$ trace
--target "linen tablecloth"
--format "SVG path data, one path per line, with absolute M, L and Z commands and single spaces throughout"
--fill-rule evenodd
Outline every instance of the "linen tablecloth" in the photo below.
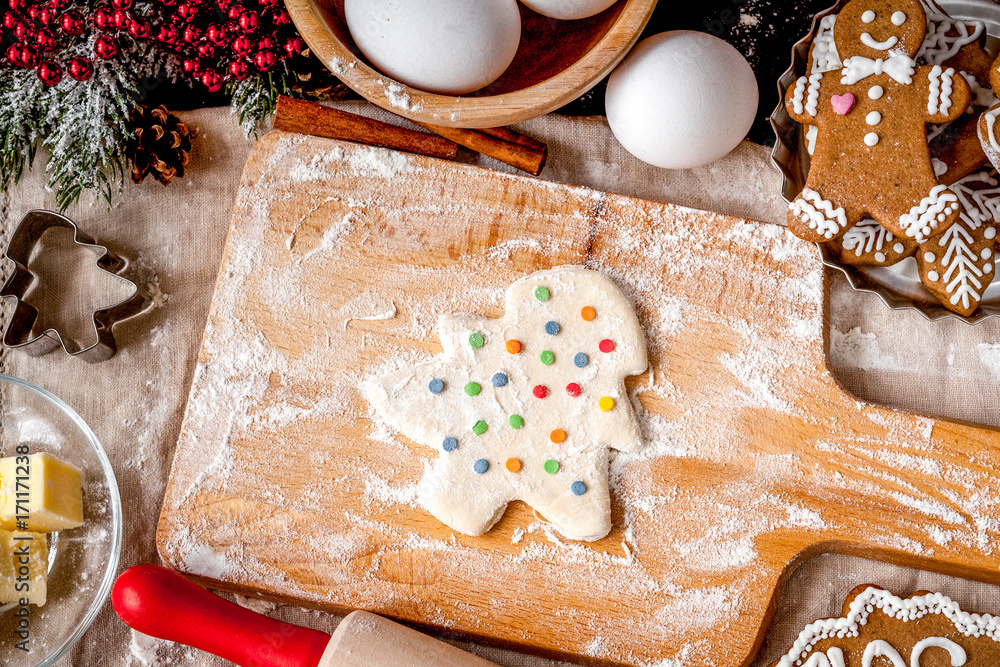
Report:
M 107 362 L 92 366 L 58 352 L 36 359 L 18 351 L 0 350 L 0 370 L 40 384 L 66 400 L 89 423 L 106 448 L 118 478 L 124 510 L 124 546 L 120 569 L 156 561 L 155 529 L 243 166 L 254 141 L 245 137 L 228 109 L 208 109 L 180 114 L 198 133 L 186 176 L 166 188 L 152 181 L 128 190 L 110 213 L 102 204 L 85 201 L 66 212 L 83 230 L 131 256 L 158 305 L 152 312 L 117 329 L 120 353 Z M 931 324 L 914 312 L 890 311 L 873 295 L 853 292 L 841 276 L 834 275 L 831 291 L 831 367 L 847 389 L 861 398 L 907 410 L 1000 426 L 1000 320 L 990 320 L 973 327 L 951 320 Z M 551 154 L 542 178 L 783 224 L 786 207 L 779 194 L 779 174 L 769 163 L 769 148 L 745 142 L 726 158 L 702 168 L 678 172 L 656 169 L 634 159 L 617 144 L 603 118 L 572 118 L 548 115 L 518 126 L 522 132 L 547 143 Z M 873 582 L 903 594 L 923 588 L 945 592 L 968 609 L 1000 613 L 1000 588 L 842 556 L 820 556 L 802 565 L 790 579 L 757 665 L 766 665 L 783 653 L 801 628 L 815 618 L 839 614 L 843 597 L 857 584 Z M 200 652 L 136 635 L 117 619 L 109 602 L 77 647 L 59 664 L 95 667 L 126 665 L 214 666 L 228 664 Z M 54 196 L 44 188 L 46 176 L 41 158 L 19 185 L 0 195 L 0 234 L 4 243 L 25 211 L 34 208 L 54 209 Z M 339 620 L 337 616 L 254 600 L 239 602 L 294 623 L 332 631 Z M 504 666 L 560 664 L 488 647 L 459 644 Z M 384 118 L 382 112 L 361 103 L 348 103 L 346 109 Z M 463 159 L 492 168 L 507 169 L 494 161 L 463 153 Z

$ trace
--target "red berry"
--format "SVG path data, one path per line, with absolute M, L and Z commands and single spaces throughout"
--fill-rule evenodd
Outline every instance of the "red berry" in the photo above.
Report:
M 38 22 L 39 12 L 40 14 L 41 8 L 37 5 L 32 5 L 28 7 L 26 12 L 27 16 L 34 22 Z
M 57 14 L 68 7 L 71 3 L 71 0 L 49 0 L 48 6 Z
M 118 10 L 126 10 L 130 9 L 133 5 L 133 0 L 111 0 L 111 4 Z
M 15 11 L 24 10 L 27 6 L 29 0 L 9 0 L 9 6 L 11 10 Z
M 232 46 L 233 51 L 238 55 L 243 56 L 247 56 L 253 48 L 253 43 L 246 35 L 240 35 L 233 41 Z
M 278 4 L 278 0 L 259 0 L 260 5 L 265 8 L 269 8 L 273 7 Z
M 250 72 L 249 67 L 243 59 L 229 62 L 228 70 L 229 74 L 237 81 L 247 78 Z
M 221 89 L 223 82 L 223 78 L 216 72 L 212 70 L 209 70 L 202 73 L 200 79 L 203 85 L 207 88 L 209 92 L 215 92 Z
M 95 55 L 104 60 L 109 60 L 117 55 L 119 50 L 117 44 L 114 39 L 106 35 L 101 35 L 95 40 L 94 45 Z
M 136 39 L 148 39 L 151 35 L 151 28 L 148 20 L 139 18 L 138 20 L 134 18 L 128 27 L 128 31 L 131 36 Z
M 259 27 L 260 19 L 256 11 L 248 10 L 243 12 L 239 15 L 238 24 L 240 29 L 246 33 L 252 33 Z
M 165 6 L 170 7 L 174 6 L 177 2 L 177 0 L 160 0 L 160 3 Z
M 228 7 L 225 11 L 225 13 L 227 20 L 235 24 L 238 20 L 243 10 L 242 6 L 235 4 Z
M 197 52 L 200 58 L 205 59 L 210 59 L 214 57 L 215 53 L 215 47 L 211 43 L 205 42 L 201 42 L 197 48 Z
M 44 51 L 48 51 L 54 49 L 56 45 L 56 41 L 51 31 L 46 28 L 40 28 L 36 36 L 35 41 L 38 47 Z
M 71 59 L 67 68 L 68 72 L 72 78 L 78 81 L 85 81 L 90 79 L 93 74 L 93 66 L 90 60 L 82 56 L 78 56 Z
M 4 13 L 3 20 L 3 27 L 10 30 L 14 29 L 19 22 L 20 22 L 21 18 L 18 14 L 12 11 Z
M 126 31 L 129 27 L 132 21 L 132 18 L 130 13 L 124 10 L 116 10 L 112 15 L 112 25 L 119 31 Z
M 286 41 L 284 47 L 286 53 L 289 58 L 293 58 L 302 54 L 305 50 L 307 48 L 305 42 L 299 36 L 294 36 Z
M 28 22 L 20 21 L 15 26 L 13 31 L 15 39 L 20 42 L 25 43 L 33 42 L 36 36 L 35 32 Z
M 86 23 L 83 17 L 79 11 L 73 9 L 64 13 L 60 19 L 59 24 L 64 32 L 70 35 L 77 36 L 82 35 L 86 29 Z
M 42 63 L 37 70 L 37 75 L 42 82 L 49 86 L 55 86 L 62 80 L 63 72 L 61 67 L 54 61 L 49 60 Z
M 216 0 L 215 4 L 219 11 L 220 12 L 224 12 L 230 8 L 231 4 L 231 0 Z
M 543 385 L 536 385 L 532 391 L 533 395 L 537 398 L 542 399 L 546 397 L 548 393 L 548 389 Z
M 8 62 L 17 67 L 21 67 L 20 52 L 21 47 L 17 44 L 13 44 L 7 48 L 5 55 Z
M 261 51 L 268 50 L 272 50 L 275 48 L 275 44 L 274 39 L 270 36 L 265 35 L 259 38 L 257 42 L 257 49 Z
M 183 35 L 183 41 L 189 44 L 193 45 L 200 41 L 202 34 L 200 29 L 192 25 L 188 25 L 184 30 Z
M 56 17 L 56 11 L 50 8 L 42 8 L 37 15 L 37 19 L 38 23 L 44 26 L 51 24 Z
M 38 51 L 34 47 L 22 45 L 20 46 L 18 58 L 20 66 L 26 68 L 33 69 L 37 66 L 40 59 Z
M 199 12 L 199 8 L 194 4 L 190 2 L 184 2 L 177 7 L 177 15 L 187 21 L 191 21 L 195 19 Z
M 201 62 L 196 58 L 188 58 L 183 61 L 182 67 L 187 74 L 193 77 L 201 73 Z
M 275 26 L 280 26 L 287 25 L 291 23 L 291 18 L 287 11 L 283 10 L 276 12 L 272 18 L 272 21 Z
M 260 71 L 265 72 L 271 69 L 276 64 L 277 60 L 276 55 L 271 51 L 258 51 L 253 58 L 253 63 Z
M 110 31 L 113 27 L 112 12 L 106 8 L 100 8 L 95 10 L 92 16 L 92 19 L 94 26 L 103 31 Z
M 206 31 L 206 36 L 209 41 L 215 45 L 221 47 L 225 46 L 228 43 L 229 35 L 227 28 L 223 25 L 214 23 L 209 25 Z
M 163 24 L 160 28 L 157 38 L 160 41 L 168 45 L 176 45 L 180 39 L 180 33 L 173 24 Z

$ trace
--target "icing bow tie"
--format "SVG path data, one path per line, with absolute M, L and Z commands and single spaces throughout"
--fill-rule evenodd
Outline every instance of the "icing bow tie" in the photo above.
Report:
M 862 56 L 854 56 L 844 60 L 841 83 L 851 85 L 871 75 L 885 73 L 900 84 L 911 84 L 914 70 L 914 61 L 905 55 L 897 55 L 886 60 L 878 59 L 873 60 Z

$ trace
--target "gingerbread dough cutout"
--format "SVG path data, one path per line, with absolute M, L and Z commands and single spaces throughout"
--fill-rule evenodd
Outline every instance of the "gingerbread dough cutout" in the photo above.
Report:
M 572 539 L 597 540 L 611 531 L 608 448 L 632 453 L 642 446 L 640 431 L 623 380 L 647 370 L 647 352 L 639 322 L 628 299 L 606 275 L 579 267 L 562 267 L 532 274 L 512 284 L 507 292 L 504 318 L 492 319 L 463 314 L 441 316 L 437 323 L 444 354 L 430 362 L 397 371 L 367 383 L 364 391 L 380 418 L 416 442 L 441 452 L 429 465 L 419 486 L 418 500 L 436 518 L 461 533 L 480 536 L 502 517 L 509 502 L 521 499 L 543 515 L 562 534 Z
M 921 48 L 927 31 L 925 13 L 918 0 L 850 0 L 837 16 L 834 42 L 843 66 L 839 72 L 813 73 L 798 80 L 786 93 L 785 106 L 794 121 L 817 126 L 816 144 L 805 189 L 790 205 L 787 224 L 799 237 L 817 242 L 835 239 L 868 216 L 897 236 L 922 242 L 955 220 L 961 210 L 956 196 L 935 178 L 927 144 L 926 124 L 951 122 L 967 109 L 971 95 L 967 80 L 953 69 L 936 66 L 917 67 L 914 58 Z

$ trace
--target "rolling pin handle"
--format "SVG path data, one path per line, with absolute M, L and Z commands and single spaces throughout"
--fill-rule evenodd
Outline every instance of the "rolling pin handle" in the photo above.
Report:
M 112 593 L 113 607 L 124 622 L 135 630 L 151 636 L 180 643 L 209 652 L 244 667 L 317 667 L 331 638 L 325 633 L 275 620 L 220 598 L 177 573 L 156 565 L 138 565 L 123 572 L 115 583 Z

